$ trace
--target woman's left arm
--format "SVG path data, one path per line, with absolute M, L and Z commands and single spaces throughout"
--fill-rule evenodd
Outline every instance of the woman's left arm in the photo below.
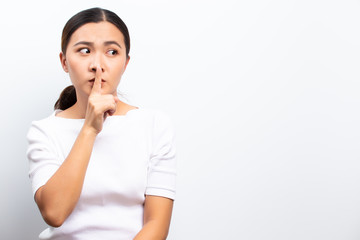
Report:
M 173 200 L 168 198 L 156 196 L 147 195 L 145 199 L 144 212 L 144 224 L 142 230 L 135 236 L 134 240 L 164 240 L 167 238 L 172 212 L 173 204 Z

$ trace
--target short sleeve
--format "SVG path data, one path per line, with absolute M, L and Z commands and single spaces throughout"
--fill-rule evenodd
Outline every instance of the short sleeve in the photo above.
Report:
M 154 118 L 152 145 L 152 151 L 149 162 L 148 169 L 148 174 L 147 185 L 145 194 L 148 195 L 161 196 L 175 200 L 176 184 L 176 158 L 175 135 L 174 127 L 172 122 L 169 116 L 162 112 L 159 112 Z
M 26 155 L 29 162 L 29 177 L 31 181 L 32 191 L 34 195 L 38 189 L 46 183 L 57 170 L 61 164 L 58 159 L 54 145 L 51 142 L 48 134 L 40 124 L 33 122 L 27 134 L 28 146 Z

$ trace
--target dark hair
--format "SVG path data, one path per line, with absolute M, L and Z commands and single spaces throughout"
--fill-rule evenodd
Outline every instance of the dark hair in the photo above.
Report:
M 92 8 L 90 9 L 84 10 L 71 17 L 65 25 L 62 33 L 61 44 L 61 49 L 64 55 L 66 55 L 66 49 L 73 33 L 79 28 L 84 25 L 88 23 L 96 23 L 100 22 L 105 21 L 109 22 L 116 26 L 124 36 L 124 41 L 126 49 L 126 56 L 129 57 L 130 47 L 130 38 L 127 26 L 125 24 L 118 15 L 108 10 L 100 8 Z M 54 105 L 54 110 L 59 109 L 64 110 L 74 105 L 77 101 L 75 88 L 72 84 L 64 89 L 61 93 L 59 98 Z

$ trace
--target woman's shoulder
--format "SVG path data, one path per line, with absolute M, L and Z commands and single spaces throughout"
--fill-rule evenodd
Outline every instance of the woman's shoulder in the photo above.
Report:
M 122 101 L 119 101 L 117 104 L 117 109 L 114 115 L 123 116 L 128 115 L 126 114 L 132 110 L 139 109 L 139 107 L 134 106 Z
M 150 119 L 155 120 L 155 121 L 159 119 L 169 119 L 170 117 L 170 115 L 163 110 L 159 109 L 160 108 L 145 107 L 141 107 L 136 109 L 132 109 L 136 111 L 138 110 L 138 113 L 143 115 L 144 117 L 146 116 Z
M 51 124 L 54 117 L 56 116 L 57 110 L 55 110 L 48 115 L 44 117 L 40 118 L 36 120 L 34 120 L 30 123 L 33 125 L 47 125 Z
M 173 119 L 171 117 L 167 112 L 163 110 L 158 108 L 142 106 L 140 107 L 131 107 L 130 105 L 129 110 L 126 114 L 126 119 L 127 119 L 134 124 L 138 124 L 146 126 L 153 129 L 166 128 L 170 127 L 173 123 Z
M 173 120 L 173 119 L 170 114 L 163 110 L 158 108 L 147 108 L 143 109 L 143 114 L 147 116 L 148 120 L 150 121 L 153 128 L 160 129 L 165 129 L 172 128 L 174 123 Z
M 48 116 L 37 120 L 33 120 L 30 125 L 27 134 L 28 138 L 30 137 L 44 135 L 49 135 L 56 126 L 54 123 L 53 119 L 55 115 L 55 111 L 48 115 Z
M 34 120 L 31 122 L 30 129 L 35 129 L 33 128 L 43 131 L 50 132 L 54 132 L 54 130 L 59 129 L 57 130 L 64 128 L 72 128 L 76 129 L 80 127 L 84 121 L 84 119 L 70 119 L 60 115 L 63 111 L 64 110 L 56 109 L 48 115 L 46 117 L 38 119 L 39 120 Z
M 146 117 L 146 116 L 151 118 L 156 117 L 165 117 L 169 115 L 162 110 L 157 108 L 156 108 L 144 106 L 136 106 L 129 104 L 125 102 L 120 101 L 119 107 L 120 107 L 119 111 L 115 114 L 121 116 L 128 115 L 130 112 L 131 114 L 136 112 L 137 114 L 143 116 L 141 117 Z

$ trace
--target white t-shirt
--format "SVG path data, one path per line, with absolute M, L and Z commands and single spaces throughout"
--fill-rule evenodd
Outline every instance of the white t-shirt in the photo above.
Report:
M 114 240 L 132 239 L 141 229 L 143 225 L 143 205 L 146 194 L 175 199 L 175 189 L 176 167 L 173 124 L 169 116 L 163 112 L 158 110 L 141 108 L 130 110 L 126 115 L 106 117 L 103 128 L 96 138 L 84 181 L 80 198 L 72 213 L 59 228 L 50 227 L 42 232 L 39 237 L 40 239 L 83 240 L 99 239 Z M 84 119 L 68 119 L 55 116 L 58 111 L 57 109 L 52 115 L 42 120 L 32 122 L 27 137 L 29 143 L 27 153 L 30 168 L 29 175 L 32 185 L 33 194 L 35 194 L 39 187 L 43 186 L 57 170 L 67 156 L 84 123 Z

